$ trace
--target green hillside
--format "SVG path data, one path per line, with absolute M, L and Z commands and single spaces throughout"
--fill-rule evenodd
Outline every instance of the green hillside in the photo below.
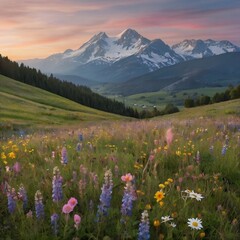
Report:
M 32 126 L 30 125 L 63 125 L 76 124 L 84 122 L 114 119 L 122 119 L 123 117 L 93 109 L 79 104 L 64 98 L 40 89 L 11 79 L 4 76 L 0 75 L 0 124 L 2 125 L 7 124 Z
M 211 97 L 218 92 L 220 93 L 225 91 L 228 87 L 216 87 L 214 88 L 203 88 L 187 90 L 173 91 L 167 91 L 161 90 L 157 92 L 140 93 L 138 94 L 132 95 L 125 97 L 117 98 L 118 101 L 121 101 L 121 99 L 124 99 L 125 103 L 130 106 L 140 106 L 145 105 L 147 109 L 151 109 L 153 105 L 157 107 L 158 108 L 164 108 L 166 104 L 171 103 L 178 106 L 178 107 L 182 107 L 184 104 L 185 99 L 190 98 L 196 98 L 201 96 L 202 95 L 206 95 Z
M 236 100 L 227 101 L 208 105 L 198 107 L 190 108 L 183 108 L 180 112 L 168 115 L 165 115 L 160 118 L 179 121 L 180 120 L 189 120 L 205 118 L 219 119 L 223 120 L 224 118 L 231 117 L 240 119 L 240 99 L 236 99 Z

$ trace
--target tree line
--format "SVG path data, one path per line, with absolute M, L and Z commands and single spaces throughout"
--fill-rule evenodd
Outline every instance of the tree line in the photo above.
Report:
M 191 98 L 189 98 L 185 99 L 184 104 L 185 107 L 188 108 L 194 107 L 211 104 L 235 99 L 240 98 L 240 85 L 238 85 L 234 87 L 233 86 L 229 86 L 224 92 L 220 93 L 216 92 L 213 96 L 214 97 L 210 97 L 206 95 L 203 95 L 195 99 Z
M 179 111 L 176 107 L 171 105 L 167 105 L 165 109 L 161 111 L 154 109 L 153 111 L 145 110 L 139 111 L 131 107 L 125 106 L 125 104 L 114 99 L 110 99 L 92 91 L 91 89 L 85 86 L 80 86 L 70 82 L 64 81 L 58 79 L 52 75 L 48 76 L 40 71 L 30 67 L 26 66 L 22 63 L 20 65 L 16 62 L 12 61 L 6 57 L 2 57 L 0 53 L 0 74 L 29 85 L 40 88 L 42 89 L 61 96 L 86 106 L 107 112 L 135 118 L 148 118 L 152 117 L 171 113 Z

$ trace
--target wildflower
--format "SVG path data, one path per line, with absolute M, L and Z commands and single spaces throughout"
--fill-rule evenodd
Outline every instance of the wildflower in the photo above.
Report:
M 121 179 L 122 181 L 127 182 L 132 181 L 133 180 L 133 176 L 129 173 L 127 173 L 127 174 L 122 176 Z
M 156 227 L 159 227 L 160 225 L 160 221 L 158 220 L 154 220 L 153 224 L 155 228 Z
M 15 190 L 13 187 L 10 191 L 9 190 L 7 194 L 8 202 L 8 210 L 10 214 L 14 213 L 14 212 L 16 208 L 16 195 Z
M 18 193 L 19 197 L 23 202 L 23 209 L 26 210 L 28 201 L 26 191 L 22 183 L 19 188 L 19 192 Z
M 59 215 L 55 213 L 51 216 L 51 224 L 54 236 L 55 235 L 56 236 L 58 232 L 58 226 L 57 222 L 59 218 Z
M 151 204 L 147 204 L 145 207 L 146 210 L 151 210 L 152 207 Z
M 223 147 L 221 153 L 223 155 L 225 155 L 227 150 L 227 145 L 223 145 Z
M 159 202 L 160 207 L 162 207 L 164 204 L 164 202 L 162 201 Z
M 170 224 L 171 227 L 175 228 L 176 226 L 176 224 L 172 222 Z
M 173 140 L 173 135 L 172 128 L 169 128 L 166 133 L 166 139 L 168 147 L 172 142 Z
M 13 166 L 13 170 L 15 173 L 19 173 L 21 170 L 21 166 L 19 162 L 16 162 Z
M 36 217 L 39 219 L 44 217 L 44 206 L 42 200 L 43 198 L 41 192 L 38 190 L 35 194 L 35 205 Z
M 200 238 L 204 238 L 206 236 L 205 232 L 201 232 L 199 235 Z
M 82 147 L 81 143 L 77 143 L 76 147 L 76 151 L 80 152 L 81 151 L 81 147 Z
M 121 211 L 122 215 L 121 222 L 127 223 L 126 222 L 126 217 L 132 215 L 133 202 L 137 199 L 136 194 L 135 185 L 133 181 L 134 180 L 130 181 L 126 181 L 126 185 L 124 189 L 124 195 L 122 201 Z M 134 179 L 134 177 L 130 174 L 132 177 L 132 179 Z
M 173 183 L 173 179 L 172 178 L 168 178 L 167 180 L 169 183 Z
M 165 197 L 165 193 L 161 190 L 159 192 L 158 190 L 155 194 L 154 198 L 156 198 L 156 201 L 159 202 Z
M 12 159 L 15 159 L 16 157 L 15 153 L 14 152 L 10 152 L 9 154 L 8 152 L 8 157 Z
M 159 188 L 164 189 L 165 187 L 165 185 L 163 184 L 159 184 Z
M 68 202 L 69 205 L 72 206 L 73 209 L 77 204 L 78 202 L 76 198 L 72 197 L 71 197 Z
M 55 151 L 52 151 L 52 158 L 55 158 Z
M 60 174 L 60 171 L 58 167 L 54 167 L 53 172 L 54 177 L 53 175 L 52 186 L 52 197 L 54 202 L 57 202 L 63 199 L 62 182 L 62 178 Z
M 68 214 L 73 211 L 73 206 L 69 204 L 65 204 L 62 209 L 62 212 L 66 214 Z
M 68 162 L 67 151 L 66 147 L 63 147 L 61 153 L 61 161 L 63 164 L 67 164 Z
M 81 132 L 78 136 L 79 141 L 82 142 L 83 140 L 83 134 Z
M 192 229 L 194 229 L 199 230 L 203 228 L 202 224 L 202 220 L 198 218 L 189 218 L 187 224 L 188 222 L 188 226 Z
M 100 196 L 100 204 L 98 205 L 97 220 L 99 220 L 99 217 L 104 216 L 106 216 L 108 213 L 109 207 L 110 209 L 110 204 L 112 196 L 112 191 L 113 185 L 112 178 L 112 174 L 111 170 L 107 170 L 105 173 L 104 178 L 104 183 L 101 189 L 102 191 L 101 195 Z
M 74 218 L 75 225 L 74 225 L 76 229 L 78 229 L 79 225 L 81 222 L 81 218 L 77 213 L 76 215 L 75 213 Z
M 149 219 L 147 210 L 144 210 L 142 214 L 141 221 L 139 225 L 138 240 L 146 240 L 150 239 L 150 235 L 149 230 L 150 228 L 149 223 Z
M 174 219 L 169 216 L 163 216 L 165 217 L 161 217 L 162 221 L 162 223 L 167 222 L 172 220 Z
M 204 198 L 201 194 L 197 193 L 196 193 L 193 191 L 192 190 L 189 194 L 190 199 L 191 198 L 194 198 L 198 201 L 200 201 Z

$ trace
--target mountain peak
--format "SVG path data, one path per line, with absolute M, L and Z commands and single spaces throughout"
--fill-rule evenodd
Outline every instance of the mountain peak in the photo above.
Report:
M 117 37 L 122 38 L 126 37 L 129 38 L 138 38 L 142 36 L 136 31 L 130 28 L 128 29 L 126 29 L 118 35 L 117 36 Z

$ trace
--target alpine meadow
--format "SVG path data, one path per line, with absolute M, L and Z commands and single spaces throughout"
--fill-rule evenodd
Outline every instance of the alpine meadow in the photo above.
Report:
M 204 1 L 124 0 L 118 2 L 105 0 L 101 1 L 27 0 L 1 0 L 0 28 L 2 32 L 0 39 L 0 239 L 7 240 L 186 240 L 240 240 L 240 34 L 239 29 L 240 3 L 236 0 L 229 1 L 219 0 Z

